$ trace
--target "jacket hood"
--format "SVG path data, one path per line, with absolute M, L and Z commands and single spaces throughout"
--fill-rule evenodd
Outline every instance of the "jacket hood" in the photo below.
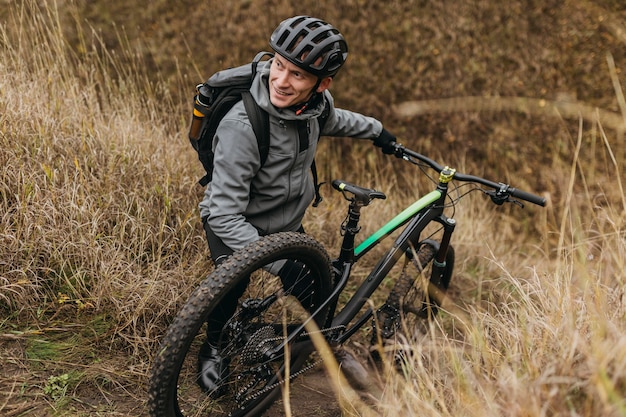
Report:
M 263 67 L 260 63 L 257 69 L 257 74 L 254 79 L 250 90 L 253 97 L 262 109 L 268 112 L 269 114 L 284 120 L 306 120 L 320 116 L 324 108 L 325 100 L 332 101 L 332 97 L 327 90 L 322 93 L 323 99 L 318 102 L 316 106 L 307 109 L 298 116 L 292 108 L 278 108 L 273 105 L 270 100 L 268 82 L 269 84 L 269 72 L 272 60 L 264 62 Z

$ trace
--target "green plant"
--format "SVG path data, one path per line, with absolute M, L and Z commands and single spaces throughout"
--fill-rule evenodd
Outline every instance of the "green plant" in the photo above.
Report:
M 43 389 L 44 394 L 56 401 L 62 399 L 66 395 L 70 381 L 70 375 L 66 373 L 56 376 L 50 376 L 47 381 Z

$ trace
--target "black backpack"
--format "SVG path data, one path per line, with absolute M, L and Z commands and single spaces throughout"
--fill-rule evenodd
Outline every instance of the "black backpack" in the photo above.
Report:
M 194 98 L 194 109 L 192 121 L 189 133 L 189 139 L 193 148 L 197 151 L 198 157 L 204 168 L 206 173 L 199 181 L 200 185 L 205 186 L 211 181 L 212 177 L 214 154 L 212 148 L 212 143 L 219 123 L 234 104 L 242 100 L 257 140 L 261 159 L 261 166 L 266 162 L 270 147 L 269 118 L 268 113 L 259 107 L 249 91 L 260 61 L 267 55 L 273 57 L 270 52 L 259 52 L 251 63 L 241 66 L 220 71 L 211 76 L 206 82 L 197 86 L 197 94 Z M 317 206 L 322 199 L 319 193 L 320 184 L 318 182 L 315 162 L 314 160 L 311 169 L 315 185 L 316 198 L 312 206 Z M 329 113 L 327 102 L 323 112 L 318 119 L 321 133 Z

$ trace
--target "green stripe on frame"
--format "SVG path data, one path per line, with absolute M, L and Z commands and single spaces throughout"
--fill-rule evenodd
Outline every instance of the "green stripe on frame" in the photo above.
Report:
M 369 249 L 408 220 L 418 212 L 439 199 L 442 195 L 441 191 L 434 190 L 421 198 L 408 207 L 370 236 L 355 249 L 355 256 L 359 256 L 360 253 Z

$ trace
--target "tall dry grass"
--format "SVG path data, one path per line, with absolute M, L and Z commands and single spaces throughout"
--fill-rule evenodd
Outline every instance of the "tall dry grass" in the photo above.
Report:
M 201 192 L 194 184 L 201 171 L 184 139 L 187 119 L 162 83 L 148 82 L 140 56 L 130 47 L 119 57 L 79 29 L 79 48 L 69 47 L 64 29 L 68 24 L 80 28 L 78 15 L 61 15 L 55 8 L 26 1 L 12 8 L 9 20 L 0 31 L 0 215 L 0 356 L 0 412 L 19 412 L 87 414 L 142 414 L 146 371 L 159 338 L 189 292 L 211 267 L 195 209 Z M 623 138 L 599 124 L 581 123 L 575 138 L 562 120 L 558 139 L 571 147 L 571 158 L 532 167 L 524 177 L 502 166 L 513 185 L 532 191 L 542 183 L 551 202 L 548 208 L 495 207 L 478 195 L 470 195 L 457 208 L 457 266 L 447 310 L 412 347 L 414 354 L 404 362 L 403 373 L 386 375 L 382 397 L 362 408 L 378 415 L 413 415 L 526 416 L 545 415 L 626 416 L 626 395 L 625 202 L 623 187 Z M 343 144 L 324 142 L 320 150 L 326 178 L 338 177 L 383 189 L 392 198 L 364 211 L 363 234 L 371 232 L 428 187 L 422 176 L 357 144 L 349 156 Z M 346 209 L 340 195 L 328 192 L 323 207 L 308 214 L 306 228 L 332 251 L 338 247 L 338 228 Z M 62 403 L 50 377 L 72 374 L 66 391 L 81 402 Z M 456 165 L 461 171 L 480 174 L 480 162 L 453 155 L 443 162 Z M 350 171 L 342 170 L 346 157 L 353 161 Z
M 77 51 L 69 47 L 62 29 L 70 23 L 53 7 L 27 2 L 13 9 L 8 24 L 1 27 L 0 92 L 0 134 L 2 254 L 0 264 L 0 308 L 2 312 L 2 334 L 39 332 L 48 337 L 45 329 L 53 328 L 51 339 L 64 338 L 56 333 L 75 332 L 74 323 L 94 338 L 79 339 L 76 356 L 81 357 L 81 342 L 89 358 L 98 357 L 99 348 L 132 355 L 129 365 L 145 370 L 156 339 L 177 308 L 180 301 L 207 269 L 205 245 L 197 229 L 192 171 L 185 168 L 183 144 L 177 140 L 179 117 L 168 112 L 173 106 L 162 86 L 149 82 L 130 49 L 124 60 L 133 64 L 120 66 L 121 59 L 99 44 L 81 44 Z M 92 320 L 99 324 L 97 330 L 89 329 Z
M 404 359 L 399 376 L 390 365 L 383 373 L 381 400 L 374 405 L 360 404 L 357 415 L 492 416 L 543 416 L 547 415 L 626 416 L 626 328 L 625 256 L 626 246 L 626 203 L 623 188 L 623 161 L 615 157 L 615 137 L 596 124 L 588 133 L 581 121 L 578 138 L 571 138 L 574 150 L 571 160 L 545 171 L 537 168 L 536 175 L 550 175 L 562 192 L 562 201 L 552 201 L 546 209 L 527 207 L 533 214 L 527 218 L 518 208 L 491 208 L 482 196 L 458 206 L 459 229 L 456 235 L 457 263 L 452 294 L 445 302 L 445 310 L 422 337 L 388 347 L 389 352 L 410 348 L 412 355 Z M 602 146 L 604 158 L 588 158 L 590 143 Z M 353 403 L 353 394 L 342 396 L 345 404 Z M 595 141 L 584 143 L 583 136 L 596 135 Z M 610 177 L 599 172 L 611 172 Z
M 433 323 L 427 337 L 412 347 L 417 353 L 406 361 L 404 378 L 399 378 L 389 391 L 390 397 L 402 400 L 384 402 L 385 415 L 392 415 L 401 412 L 411 415 L 518 415 L 549 415 L 622 416 L 626 411 L 624 400 L 625 387 L 626 334 L 624 330 L 626 298 L 624 294 L 624 203 L 617 192 L 614 202 L 591 195 L 575 196 L 572 188 L 566 193 L 572 201 L 557 214 L 561 222 L 557 244 L 546 251 L 521 245 L 511 254 L 511 241 L 493 241 L 485 245 L 491 251 L 482 255 L 486 264 L 480 275 L 491 279 L 471 280 L 476 295 L 461 297 L 442 321 Z M 493 227 L 475 231 L 483 236 L 494 235 Z M 577 159 L 572 162 L 572 180 L 581 161 Z M 461 266 L 461 280 L 467 277 Z

